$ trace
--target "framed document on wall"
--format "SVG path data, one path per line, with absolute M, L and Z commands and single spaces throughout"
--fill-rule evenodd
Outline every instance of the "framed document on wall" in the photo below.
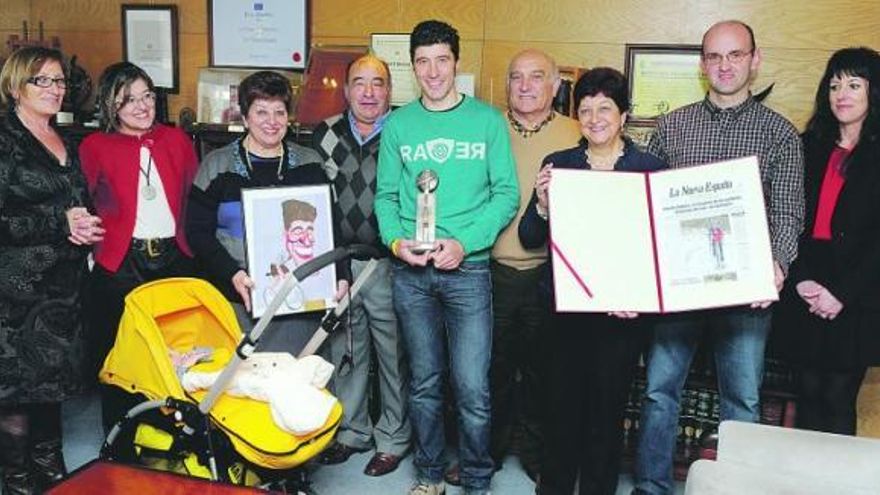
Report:
M 420 96 L 420 90 L 415 79 L 409 51 L 410 43 L 410 33 L 373 33 L 371 37 L 370 48 L 373 54 L 386 62 L 389 68 L 392 85 L 391 104 L 395 106 L 402 106 Z
M 236 67 L 302 70 L 306 67 L 310 37 L 309 0 L 208 0 L 210 65 L 216 67 Z
M 630 119 L 639 120 L 650 120 L 690 103 L 703 99 L 708 89 L 708 83 L 700 67 L 701 47 L 697 45 L 636 45 L 626 44 L 625 71 L 628 79 L 631 104 Z
M 177 7 L 173 5 L 136 5 L 126 4 L 121 6 L 123 45 L 123 59 L 141 67 L 150 77 L 157 87 L 165 89 L 171 93 L 178 93 L 179 84 Z

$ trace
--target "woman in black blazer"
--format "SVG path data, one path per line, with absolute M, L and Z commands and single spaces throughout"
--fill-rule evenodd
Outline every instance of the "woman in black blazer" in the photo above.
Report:
M 775 315 L 774 329 L 778 334 L 779 353 L 800 365 L 800 399 L 797 422 L 801 428 L 845 434 L 855 434 L 857 394 L 867 366 L 880 364 L 880 54 L 869 48 L 848 48 L 837 51 L 829 61 L 816 95 L 814 113 L 803 136 L 805 152 L 805 190 L 807 210 L 805 228 L 799 243 L 799 257 L 792 266 L 788 281 Z
M 602 314 L 566 313 L 553 311 L 552 269 L 548 267 L 539 283 L 539 297 L 548 304 L 545 358 L 547 384 L 543 401 L 545 412 L 545 440 L 542 470 L 536 491 L 538 495 L 572 495 L 577 483 L 579 495 L 616 494 L 623 441 L 623 413 L 637 360 L 649 337 L 647 317 L 632 319 L 636 313 L 617 313 L 613 316 Z M 548 191 L 552 168 L 563 168 L 626 172 L 647 172 L 668 168 L 663 160 L 640 150 L 622 132 L 630 108 L 626 77 L 615 69 L 599 67 L 585 72 L 574 86 L 574 100 L 583 137 L 578 146 L 553 153 L 546 157 L 536 180 L 535 190 L 518 227 L 519 241 L 527 250 L 546 246 L 549 240 Z M 596 211 L 588 214 L 611 215 L 615 213 Z

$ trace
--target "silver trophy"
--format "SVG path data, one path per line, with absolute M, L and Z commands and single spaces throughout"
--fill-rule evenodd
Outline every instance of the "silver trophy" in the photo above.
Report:
M 415 178 L 418 191 L 416 208 L 415 243 L 410 249 L 414 253 L 420 254 L 434 249 L 436 223 L 436 197 L 435 192 L 439 184 L 439 178 L 436 172 L 430 169 L 425 169 Z

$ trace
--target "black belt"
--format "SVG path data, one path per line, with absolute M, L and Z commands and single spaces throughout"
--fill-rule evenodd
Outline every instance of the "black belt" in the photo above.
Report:
M 167 252 L 175 246 L 175 237 L 170 237 L 168 238 L 152 238 L 146 239 L 132 238 L 130 249 L 146 253 L 148 257 L 153 258 L 158 257 Z

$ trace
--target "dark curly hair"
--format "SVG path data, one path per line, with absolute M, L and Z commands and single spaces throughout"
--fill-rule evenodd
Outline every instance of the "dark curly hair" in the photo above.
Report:
M 423 46 L 429 46 L 437 44 L 447 44 L 452 52 L 454 57 L 455 61 L 459 60 L 460 47 L 459 44 L 460 39 L 457 30 L 450 25 L 444 22 L 436 20 L 428 20 L 420 23 L 414 27 L 410 37 L 410 51 L 411 61 L 414 62 L 416 48 Z
M 620 112 L 627 112 L 630 107 L 630 103 L 628 95 L 628 85 L 626 77 L 621 73 L 615 69 L 607 67 L 598 67 L 587 71 L 583 73 L 576 83 L 573 92 L 575 109 L 579 106 L 582 99 L 589 96 L 590 97 L 601 94 L 614 101 Z
M 258 99 L 279 100 L 283 102 L 289 112 L 292 98 L 290 83 L 287 78 L 277 72 L 269 71 L 258 71 L 246 77 L 240 84 L 238 90 L 239 105 L 241 110 L 242 115 L 246 116 L 252 103 Z

